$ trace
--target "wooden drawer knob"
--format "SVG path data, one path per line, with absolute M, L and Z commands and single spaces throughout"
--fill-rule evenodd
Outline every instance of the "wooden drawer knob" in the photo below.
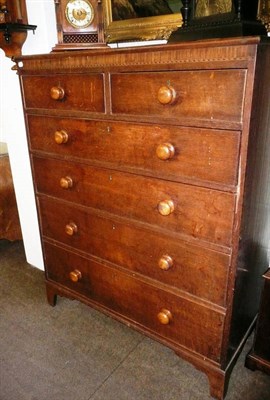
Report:
M 54 86 L 55 87 L 52 87 L 50 91 L 50 95 L 53 100 L 58 100 L 56 101 L 62 100 L 65 96 L 65 92 L 63 88 L 59 86 L 58 87 Z
M 174 204 L 172 200 L 163 200 L 165 201 L 161 201 L 158 205 L 158 211 L 161 215 L 166 216 L 170 215 L 174 210 Z
M 64 177 L 60 179 L 60 184 L 61 188 L 66 189 L 68 189 L 72 187 L 73 186 L 73 182 L 72 178 L 71 178 L 67 176 L 68 177 Z
M 173 104 L 176 100 L 176 92 L 173 87 L 169 86 L 163 86 L 159 88 L 157 98 L 158 96 L 158 101 L 163 105 Z
M 75 270 L 70 272 L 69 274 L 70 280 L 74 282 L 78 282 L 82 277 L 82 275 L 80 271 L 76 269 Z
M 59 131 L 55 131 L 54 138 L 55 142 L 58 144 L 64 144 L 68 142 L 69 136 L 68 138 L 68 134 L 65 130 L 61 130 Z
M 76 224 L 72 222 L 71 222 L 65 226 L 65 231 L 67 235 L 72 236 L 78 232 L 78 229 Z
M 173 265 L 173 259 L 168 255 L 163 255 L 159 260 L 158 265 L 160 269 L 165 271 L 170 269 Z
M 170 311 L 166 309 L 162 309 L 158 314 L 157 317 L 160 323 L 164 325 L 168 325 L 172 320 L 172 315 Z
M 157 157 L 161 160 L 167 160 L 173 158 L 173 157 L 175 153 L 175 149 L 173 145 L 169 143 L 163 143 L 158 146 L 156 150 Z

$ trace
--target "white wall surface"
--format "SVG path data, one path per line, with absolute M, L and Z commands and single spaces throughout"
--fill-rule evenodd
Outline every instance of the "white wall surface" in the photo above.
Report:
M 37 216 L 27 144 L 21 96 L 18 77 L 15 71 L 11 71 L 11 68 L 14 64 L 10 59 L 5 57 L 4 53 L 0 48 L 0 141 L 7 142 L 16 196 L 22 231 L 23 238 L 27 261 L 34 266 L 40 269 L 44 269 Z M 57 41 L 56 26 L 54 8 L 54 0 L 26 0 L 28 12 L 28 20 L 29 24 L 38 25 L 34 36 L 30 30 L 27 39 L 23 47 L 22 54 L 37 54 L 48 53 Z

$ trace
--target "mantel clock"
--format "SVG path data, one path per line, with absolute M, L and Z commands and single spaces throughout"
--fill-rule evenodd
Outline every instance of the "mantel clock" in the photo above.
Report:
M 103 25 L 102 0 L 55 0 L 56 17 L 58 37 L 58 43 L 53 49 L 53 51 L 66 50 L 87 49 L 101 47 L 105 46 Z

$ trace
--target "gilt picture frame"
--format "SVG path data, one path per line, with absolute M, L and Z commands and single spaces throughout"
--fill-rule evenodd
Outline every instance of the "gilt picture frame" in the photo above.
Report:
M 258 19 L 265 25 L 267 32 L 270 32 L 270 0 L 259 0 L 258 11 Z
M 120 19 L 115 17 L 114 7 L 115 5 L 114 0 L 102 0 L 103 7 L 105 39 L 107 43 L 111 43 L 127 41 L 143 41 L 168 39 L 173 31 L 177 30 L 182 24 L 182 15 L 180 11 L 182 5 L 181 0 L 173 0 L 174 5 L 176 4 L 177 6 L 172 13 L 159 15 L 150 15 L 143 17 L 135 15 L 131 17 L 125 17 L 125 13 Z M 177 12 L 178 4 L 179 2 L 179 12 Z M 125 0 L 120 3 L 125 4 Z

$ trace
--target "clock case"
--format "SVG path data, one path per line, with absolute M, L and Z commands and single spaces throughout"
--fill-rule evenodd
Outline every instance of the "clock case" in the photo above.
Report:
M 102 0 L 87 0 L 92 5 L 94 12 L 94 18 L 90 25 L 84 28 L 74 28 L 67 20 L 65 14 L 66 7 L 69 0 L 55 0 L 55 7 L 57 28 L 58 42 L 52 50 L 53 51 L 73 50 L 97 48 L 106 46 L 104 36 L 104 30 L 102 6 Z

